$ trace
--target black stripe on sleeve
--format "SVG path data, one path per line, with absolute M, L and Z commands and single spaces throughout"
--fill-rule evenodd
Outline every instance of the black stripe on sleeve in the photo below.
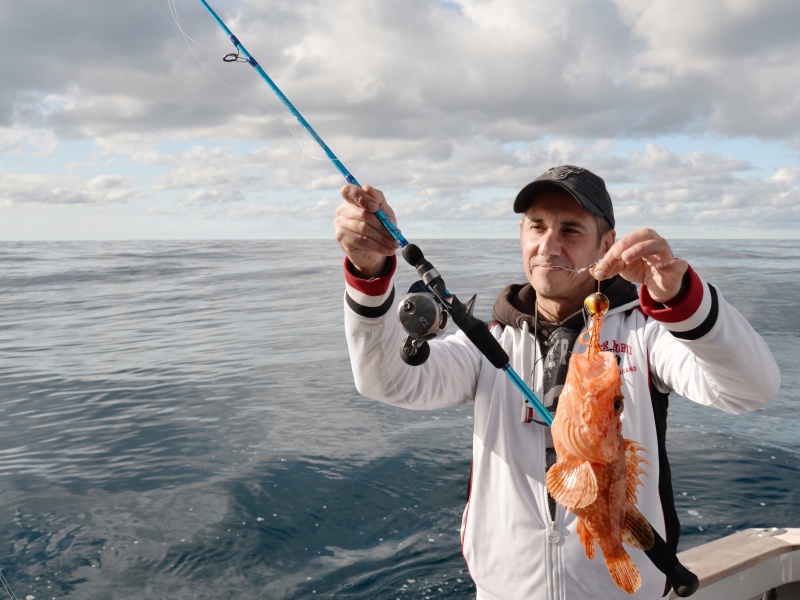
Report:
M 369 318 L 378 318 L 384 316 L 392 306 L 395 294 L 395 288 L 392 287 L 391 291 L 385 302 L 381 305 L 376 307 L 368 307 L 358 303 L 347 294 L 346 295 L 346 301 L 351 310 L 353 310 L 358 315 Z
M 696 340 L 701 338 L 708 333 L 717 321 L 719 310 L 719 303 L 717 293 L 714 286 L 708 284 L 711 298 L 711 307 L 708 315 L 701 325 L 691 330 L 680 332 L 671 332 L 674 337 L 686 340 Z

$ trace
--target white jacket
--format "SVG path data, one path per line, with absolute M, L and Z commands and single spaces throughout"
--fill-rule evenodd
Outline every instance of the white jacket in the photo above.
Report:
M 492 366 L 462 333 L 431 341 L 431 357 L 421 366 L 411 367 L 401 361 L 399 350 L 406 335 L 399 325 L 392 275 L 368 281 L 353 277 L 346 268 L 345 327 L 356 387 L 365 396 L 397 406 L 415 409 L 436 409 L 474 401 L 473 467 L 470 496 L 462 520 L 463 553 L 481 600 L 659 598 L 665 590 L 665 579 L 641 550 L 627 548 L 642 574 L 643 585 L 633 597 L 618 589 L 609 576 L 600 552 L 592 562 L 587 559 L 576 533 L 576 517 L 559 506 L 553 523 L 547 509 L 543 426 L 520 423 L 521 394 L 503 372 Z M 623 437 L 639 442 L 648 452 L 644 487 L 639 489 L 638 508 L 657 531 L 669 541 L 659 490 L 660 463 L 664 456 L 663 439 L 659 440 L 653 397 L 673 391 L 694 401 L 736 414 L 758 409 L 778 393 L 780 372 L 765 342 L 720 294 L 691 271 L 691 288 L 678 306 L 659 309 L 643 288 L 640 302 L 611 308 L 605 317 L 600 341 L 618 353 L 624 394 Z M 540 350 L 529 330 L 510 327 L 494 330 L 518 374 L 528 378 Z M 541 381 L 528 382 L 537 396 L 542 397 Z M 582 353 L 586 347 L 578 342 L 573 351 Z

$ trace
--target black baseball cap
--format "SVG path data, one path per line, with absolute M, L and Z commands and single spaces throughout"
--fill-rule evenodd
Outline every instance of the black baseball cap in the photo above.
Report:
M 586 169 L 571 165 L 563 165 L 551 168 L 523 188 L 518 194 L 514 203 L 514 212 L 519 213 L 524 213 L 541 190 L 555 188 L 562 189 L 567 192 L 586 210 L 593 215 L 605 218 L 614 229 L 615 221 L 612 202 L 607 190 L 603 179 Z

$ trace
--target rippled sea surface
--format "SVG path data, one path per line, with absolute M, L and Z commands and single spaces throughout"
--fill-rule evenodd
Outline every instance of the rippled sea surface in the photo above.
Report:
M 460 553 L 458 528 L 469 476 L 472 420 L 469 407 L 424 413 L 395 409 L 361 398 L 354 389 L 343 335 L 341 253 L 333 241 L 250 241 L 246 242 L 152 242 L 2 243 L 0 254 L 0 569 L 18 598 L 130 599 L 323 598 L 471 598 L 475 592 Z M 771 346 L 784 375 L 780 396 L 763 410 L 736 418 L 672 396 L 669 441 L 677 503 L 683 526 L 681 550 L 753 526 L 800 526 L 797 415 L 800 247 L 800 241 L 678 241 L 672 244 L 748 318 Z M 489 320 L 494 297 L 507 282 L 523 280 L 517 243 L 508 239 L 418 242 L 462 300 L 478 292 L 477 315 Z M 399 266 L 398 288 L 415 280 L 409 266 Z

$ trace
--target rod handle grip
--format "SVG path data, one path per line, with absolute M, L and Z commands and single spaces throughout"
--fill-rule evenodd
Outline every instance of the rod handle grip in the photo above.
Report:
M 651 525 L 654 538 L 653 546 L 645 552 L 656 567 L 667 577 L 672 588 L 678 597 L 689 597 L 699 588 L 699 581 L 697 576 L 680 563 L 675 552 Z

